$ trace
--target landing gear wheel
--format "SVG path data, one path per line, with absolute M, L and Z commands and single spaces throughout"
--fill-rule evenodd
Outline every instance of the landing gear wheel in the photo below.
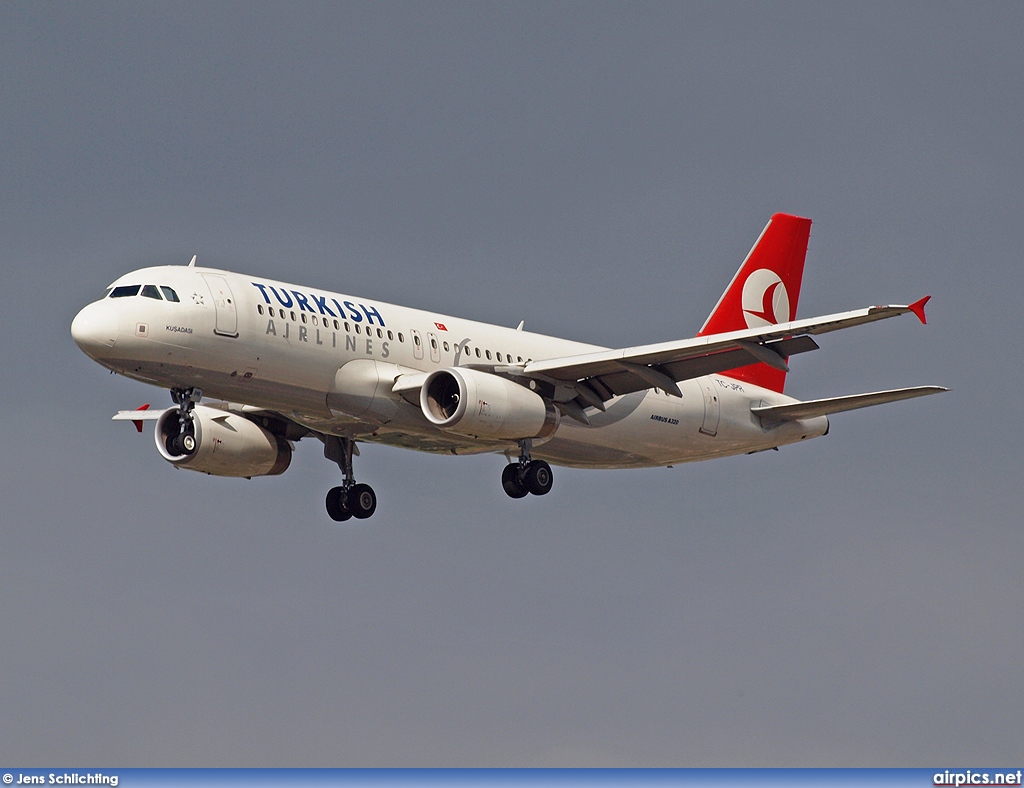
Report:
M 551 490 L 553 482 L 553 477 L 551 469 L 548 463 L 542 460 L 536 460 L 529 463 L 523 475 L 523 484 L 530 493 L 538 496 L 547 494 Z
M 194 434 L 186 433 L 177 436 L 171 440 L 171 453 L 179 456 L 186 455 L 190 455 L 194 453 L 196 449 L 196 440 Z
M 353 516 L 358 519 L 365 519 L 370 517 L 374 512 L 377 504 L 375 494 L 373 490 L 369 485 L 363 484 L 356 484 L 349 491 L 347 495 L 348 508 Z
M 332 520 L 339 522 L 347 521 L 352 515 L 344 489 L 341 487 L 334 487 L 328 493 L 326 497 L 326 505 L 327 511 Z
M 528 490 L 523 486 L 521 470 L 521 466 L 517 463 L 509 463 L 504 468 L 502 474 L 502 486 L 506 494 L 510 497 L 514 499 L 522 498 L 528 494 Z

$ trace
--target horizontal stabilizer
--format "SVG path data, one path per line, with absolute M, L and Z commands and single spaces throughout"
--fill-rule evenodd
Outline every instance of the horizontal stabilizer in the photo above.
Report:
M 763 419 L 774 421 L 792 421 L 820 416 L 943 392 L 949 390 L 939 386 L 921 386 L 915 387 L 844 396 L 775 406 L 752 407 L 751 412 Z

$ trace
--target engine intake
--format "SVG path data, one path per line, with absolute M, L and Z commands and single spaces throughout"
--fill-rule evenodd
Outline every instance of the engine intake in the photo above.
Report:
M 476 438 L 505 439 L 549 438 L 556 430 L 559 423 L 559 411 L 534 392 L 506 378 L 473 369 L 452 367 L 435 371 L 428 376 L 420 391 L 420 407 L 428 421 L 443 431 Z
M 279 475 L 289 467 L 293 449 L 286 440 L 272 434 L 244 416 L 197 404 L 192 413 L 192 425 L 189 431 L 195 439 L 194 449 L 188 452 L 174 443 L 180 432 L 180 415 L 177 408 L 168 409 L 156 421 L 155 442 L 160 455 L 175 466 L 219 476 L 244 477 Z

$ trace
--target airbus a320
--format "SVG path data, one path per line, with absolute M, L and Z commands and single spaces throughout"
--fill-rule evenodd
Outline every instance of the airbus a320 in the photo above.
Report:
M 173 408 L 122 410 L 112 418 L 134 422 L 138 431 L 152 419 L 157 452 L 174 466 L 220 476 L 247 477 L 278 475 L 287 469 L 297 442 L 308 437 L 321 441 L 325 457 L 339 466 L 343 482 L 326 493 L 326 509 L 333 521 L 370 518 L 378 503 L 372 487 L 356 482 L 353 465 L 359 443 L 379 443 L 442 454 L 505 454 L 502 487 L 511 498 L 548 494 L 553 484 L 552 465 L 586 468 L 633 468 L 661 466 L 767 450 L 828 434 L 828 414 L 946 391 L 940 386 L 920 386 L 799 402 L 783 393 L 789 357 L 817 349 L 815 336 L 912 312 L 924 324 L 927 296 L 909 305 L 876 306 L 813 318 L 795 319 L 811 224 L 809 219 L 779 213 L 772 217 L 695 338 L 613 349 L 475 321 L 319 289 L 190 264 L 144 268 L 120 277 L 73 319 L 71 334 L 83 352 L 111 371 L 170 391 Z

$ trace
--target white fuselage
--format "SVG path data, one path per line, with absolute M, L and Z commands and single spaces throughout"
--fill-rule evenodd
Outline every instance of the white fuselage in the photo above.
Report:
M 408 400 L 390 390 L 397 376 L 459 366 L 490 370 L 534 360 L 598 352 L 601 347 L 300 286 L 208 268 L 168 266 L 138 270 L 122 277 L 112 286 L 150 285 L 175 291 L 178 301 L 142 296 L 105 298 L 86 306 L 75 320 L 74 338 L 93 359 L 120 374 L 168 389 L 199 387 L 206 396 L 277 412 L 317 432 L 435 452 L 458 454 L 515 450 L 515 441 L 484 441 L 444 432 L 426 420 L 417 399 Z M 552 438 L 534 443 L 533 455 L 564 466 L 615 468 L 659 466 L 768 449 L 824 434 L 829 424 L 825 416 L 779 423 L 762 423 L 750 407 L 796 402 L 792 398 L 725 376 L 712 375 L 680 382 L 681 399 L 654 388 L 612 398 L 604 411 L 586 409 L 590 424 L 563 416 Z

